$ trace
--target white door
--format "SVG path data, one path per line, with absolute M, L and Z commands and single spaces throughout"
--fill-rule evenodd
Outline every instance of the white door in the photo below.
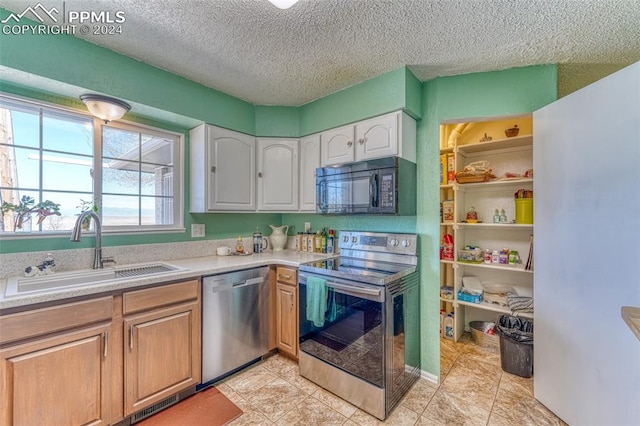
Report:
M 357 123 L 355 127 L 355 134 L 356 152 L 355 157 L 357 161 L 384 157 L 395 156 L 399 154 L 398 147 L 398 129 L 400 113 L 394 113 L 374 118 Z
M 316 212 L 316 193 L 315 176 L 316 168 L 320 167 L 320 134 L 315 134 L 300 139 L 300 176 L 299 180 L 300 186 L 300 211 L 305 211 Z
M 621 306 L 640 306 L 640 182 L 638 169 L 640 161 L 640 66 L 639 62 L 534 112 L 534 215 L 535 221 L 534 266 L 534 396 L 570 425 L 631 425 L 640 422 L 640 342 L 621 318 Z
M 258 154 L 258 210 L 265 211 L 287 211 L 298 210 L 298 197 L 299 193 L 298 174 L 298 147 L 299 141 L 295 139 L 278 139 L 266 138 L 257 140 Z
M 347 163 L 354 161 L 354 125 L 349 125 L 338 128 L 329 130 L 321 133 L 321 162 L 322 166 Z
M 209 126 L 208 145 L 207 154 L 209 158 L 208 183 L 207 206 L 209 211 L 234 211 L 255 210 L 255 137 L 215 127 Z

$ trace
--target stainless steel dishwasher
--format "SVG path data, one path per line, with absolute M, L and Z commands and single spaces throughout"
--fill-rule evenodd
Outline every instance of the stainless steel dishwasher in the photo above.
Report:
M 222 274 L 203 277 L 202 338 L 202 384 L 198 388 L 202 388 L 232 373 L 268 353 L 270 294 L 267 278 L 269 267 L 263 267 Z

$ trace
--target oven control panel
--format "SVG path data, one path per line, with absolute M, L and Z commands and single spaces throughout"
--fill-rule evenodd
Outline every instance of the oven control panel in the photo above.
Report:
M 342 249 L 358 250 L 390 253 L 414 255 L 417 253 L 417 234 L 385 233 L 381 233 L 354 231 L 340 231 L 338 237 L 339 241 L 338 246 Z

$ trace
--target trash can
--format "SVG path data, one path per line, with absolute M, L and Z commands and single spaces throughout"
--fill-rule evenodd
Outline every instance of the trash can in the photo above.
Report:
M 500 337 L 500 344 L 501 366 L 504 371 L 521 377 L 530 378 L 533 374 L 533 321 L 528 319 L 506 315 L 502 315 L 495 329 Z

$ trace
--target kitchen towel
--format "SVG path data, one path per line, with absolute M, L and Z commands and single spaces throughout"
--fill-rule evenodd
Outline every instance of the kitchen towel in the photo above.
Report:
M 327 307 L 327 293 L 326 280 L 318 277 L 311 276 L 307 278 L 306 315 L 307 320 L 312 321 L 316 327 L 322 327 L 324 324 L 325 314 Z

